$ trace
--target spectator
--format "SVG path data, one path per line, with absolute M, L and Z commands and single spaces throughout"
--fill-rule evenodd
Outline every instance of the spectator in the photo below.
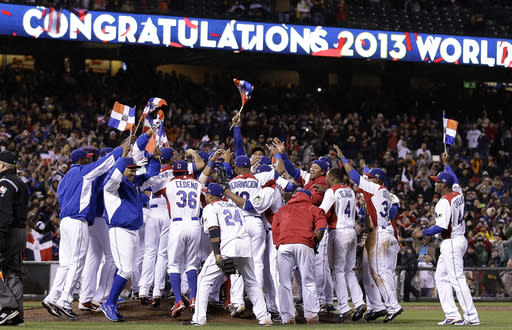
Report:
M 432 297 L 434 291 L 435 285 L 435 276 L 433 270 L 420 270 L 419 273 L 422 285 L 421 290 L 421 297 Z M 434 266 L 432 262 L 432 256 L 428 254 L 420 255 L 418 265 L 419 268 L 426 268 Z
M 311 10 L 312 4 L 310 0 L 301 0 L 297 3 L 296 12 L 297 18 L 300 23 L 306 23 L 310 21 L 311 17 L 310 8 Z
M 496 297 L 498 294 L 503 293 L 505 288 L 503 283 L 499 272 L 491 269 L 496 268 L 496 264 L 492 261 L 489 265 L 490 269 L 484 272 L 483 274 L 484 296 L 491 297 Z
M 404 289 L 404 295 L 403 300 L 406 302 L 410 301 L 410 292 L 416 297 L 416 299 L 420 296 L 420 292 L 412 285 L 412 281 L 416 273 L 418 268 L 416 252 L 413 247 L 414 238 L 409 237 L 404 240 L 405 244 L 402 248 L 398 256 L 400 265 L 405 268 Z
M 468 131 L 466 137 L 470 151 L 473 153 L 475 152 L 478 146 L 480 134 L 481 136 L 482 132 L 478 129 L 477 124 L 472 124 L 472 129 Z
M 507 261 L 506 267 L 511 269 L 507 271 L 502 271 L 500 274 L 503 284 L 505 291 L 504 289 L 505 296 L 509 297 L 512 296 L 512 258 Z

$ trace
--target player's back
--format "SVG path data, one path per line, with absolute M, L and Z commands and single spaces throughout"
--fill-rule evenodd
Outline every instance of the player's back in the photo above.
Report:
M 200 200 L 202 185 L 200 182 L 192 178 L 186 177 L 175 177 L 166 184 L 166 194 L 170 210 L 171 223 L 179 221 L 191 221 L 194 223 L 200 224 L 199 220 L 201 203 Z
M 335 202 L 335 209 L 337 217 L 336 228 L 354 228 L 355 224 L 356 205 L 355 194 L 353 190 L 349 187 L 341 185 L 336 185 L 331 188 L 334 192 Z
M 389 212 L 392 205 L 392 198 L 390 193 L 385 186 L 381 186 L 375 183 L 362 179 L 360 181 L 360 188 L 363 192 L 368 212 L 373 222 L 374 226 L 378 226 L 380 230 L 381 229 L 386 229 L 390 223 L 389 218 Z
M 444 199 L 449 202 L 450 212 L 451 217 L 448 229 L 442 232 L 442 237 L 447 238 L 464 237 L 465 233 L 466 225 L 464 218 L 464 203 L 465 203 L 463 195 L 457 192 L 450 192 L 452 193 L 445 194 L 440 201 L 441 203 Z
M 260 191 L 261 185 L 258 179 L 254 175 L 250 174 L 242 174 L 234 178 L 229 181 L 230 190 L 239 196 L 247 200 L 251 200 L 251 198 L 257 196 L 258 192 Z M 241 209 L 242 215 L 256 215 L 249 212 L 242 210 Z

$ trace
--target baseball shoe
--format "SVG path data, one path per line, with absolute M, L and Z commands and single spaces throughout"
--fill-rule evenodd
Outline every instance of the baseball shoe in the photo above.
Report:
M 172 306 L 170 314 L 172 317 L 177 318 L 185 309 L 185 305 L 182 299 L 180 301 L 174 304 L 174 306 Z
M 59 318 L 61 317 L 61 315 L 59 311 L 54 304 L 43 300 L 42 302 L 42 306 L 52 315 Z
M 139 300 L 139 293 L 137 292 L 132 292 L 130 296 L 131 298 L 131 300 Z
M 376 319 L 387 315 L 387 311 L 385 310 L 380 310 L 380 311 L 373 312 L 375 311 L 371 311 L 367 313 L 366 313 L 365 317 L 364 317 L 366 321 L 371 321 L 376 320 Z
M 78 316 L 76 313 L 75 314 L 71 308 L 65 308 L 61 306 L 57 305 L 54 305 L 60 313 L 61 313 L 72 319 L 74 319 L 78 317 Z
M 115 312 L 119 320 L 120 321 L 124 321 L 125 319 L 123 315 L 119 313 L 121 312 L 118 311 L 118 304 L 115 308 Z
M 230 313 L 234 310 L 234 308 L 233 304 L 229 303 L 230 304 L 225 304 L 224 309 Z
M 367 309 L 367 306 L 364 304 L 363 304 L 356 308 L 352 315 L 352 321 L 356 321 L 360 320 L 363 316 Z
M 193 313 L 195 312 L 196 302 L 196 298 L 191 298 L 189 302 L 189 310 L 192 314 Z
M 12 309 L 8 308 L 4 308 L 0 315 L 0 325 L 1 325 L 14 318 L 18 315 L 19 315 L 19 311 Z
M 17 316 L 9 320 L 5 323 L 8 326 L 14 326 L 25 327 L 24 319 L 23 318 L 21 314 L 18 314 Z
M 187 326 L 202 326 L 207 324 L 200 324 L 195 322 L 191 320 L 189 321 L 184 321 L 182 324 L 182 325 Z
M 100 308 L 107 318 L 108 319 L 114 322 L 118 322 L 120 321 L 119 319 L 117 310 L 114 305 L 112 305 L 102 304 Z
M 295 319 L 293 319 L 295 318 L 291 319 L 285 322 L 282 322 L 279 324 L 284 325 L 295 325 L 296 323 Z
M 270 315 L 271 313 L 271 318 L 273 322 L 280 323 L 278 324 L 282 323 L 282 320 L 278 312 L 271 312 Z
M 268 317 L 258 322 L 260 324 L 258 325 L 265 326 L 271 326 L 273 323 L 270 317 Z
M 142 305 L 149 305 L 151 303 L 150 299 L 146 296 L 140 296 L 140 301 Z
M 238 306 L 234 307 L 232 311 L 231 312 L 231 317 L 233 317 L 235 318 L 240 316 L 245 310 L 245 305 L 243 304 L 239 304 Z
M 79 303 L 79 310 L 82 311 L 87 311 L 96 312 L 98 308 L 99 307 L 92 304 L 94 303 L 90 302 L 85 302 L 83 303 Z
M 335 309 L 333 305 L 331 304 L 323 304 L 320 309 L 320 312 L 331 312 L 335 311 Z
M 159 307 L 161 302 L 161 298 L 159 297 L 154 297 L 151 302 L 151 307 L 153 308 L 157 308 Z M 142 302 L 142 299 L 141 300 Z
M 384 323 L 387 323 L 391 321 L 403 312 L 403 308 L 401 308 L 396 312 L 391 314 L 387 314 L 384 320 Z
M 475 326 L 480 325 L 480 323 L 479 321 L 471 322 L 467 320 L 461 320 L 454 323 L 453 324 L 457 326 Z
M 462 320 L 450 319 L 447 318 L 442 321 L 438 322 L 438 325 L 452 325 L 458 322 L 462 322 L 460 321 Z
M 127 300 L 121 297 L 119 297 L 117 301 L 117 304 L 125 303 Z
M 314 317 L 306 319 L 306 323 L 309 325 L 314 324 L 318 324 L 319 322 L 319 318 L 317 317 Z
M 350 310 L 348 311 L 337 315 L 335 323 L 341 323 L 345 321 L 345 320 L 349 318 L 352 313 L 352 310 Z

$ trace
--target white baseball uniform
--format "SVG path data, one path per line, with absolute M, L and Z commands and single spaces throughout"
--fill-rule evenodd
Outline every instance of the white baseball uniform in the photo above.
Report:
M 167 184 L 173 177 L 172 170 L 172 166 L 166 166 L 161 168 L 160 173 L 146 181 L 141 189 L 151 188 L 152 194 L 149 204 L 149 216 L 145 223 L 144 252 L 144 258 L 143 260 L 139 295 L 148 297 L 151 286 L 153 286 L 153 297 L 161 297 L 162 290 L 164 289 L 167 275 L 168 253 L 167 248 L 168 244 L 169 224 L 170 221 L 167 206 L 167 202 L 164 196 L 165 188 Z
M 435 276 L 436 285 L 441 305 L 447 319 L 460 320 L 460 314 L 453 297 L 453 290 L 455 291 L 460 305 L 463 311 L 464 319 L 472 323 L 479 322 L 479 317 L 470 293 L 463 270 L 463 257 L 467 248 L 467 241 L 464 236 L 465 232 L 464 207 L 464 196 L 457 192 L 452 192 L 445 195 L 440 199 L 435 208 L 435 213 L 436 225 L 444 229 L 441 234 L 443 240 L 440 246 L 440 254 L 437 265 Z
M 348 304 L 348 289 L 352 298 L 352 303 L 356 308 L 364 304 L 362 291 L 355 275 L 354 270 L 356 259 L 356 255 L 357 235 L 355 229 L 356 201 L 354 191 L 349 187 L 339 184 L 333 186 L 325 192 L 324 198 L 320 207 L 327 214 L 334 203 L 334 215 L 328 221 L 329 230 L 328 253 L 329 264 L 334 276 L 334 284 L 338 300 L 337 310 L 340 315 L 351 310 Z
M 393 234 L 388 230 L 388 226 L 390 226 L 389 213 L 392 203 L 392 197 L 388 190 L 384 187 L 360 177 L 359 187 L 363 192 L 366 203 L 367 210 L 375 228 L 377 237 L 375 246 L 368 252 L 369 266 L 374 280 L 384 301 L 384 304 L 389 314 L 398 312 L 401 308 L 398 302 L 396 290 L 395 272 L 397 257 L 399 250 L 399 246 L 397 241 Z
M 260 324 L 266 324 L 271 323 L 269 314 L 266 309 L 262 288 L 256 280 L 254 270 L 250 240 L 250 238 L 245 228 L 245 220 L 242 215 L 242 210 L 232 203 L 218 200 L 211 203 L 204 208 L 203 213 L 204 229 L 206 233 L 210 227 L 219 227 L 220 231 L 220 251 L 222 256 L 233 258 L 242 277 L 249 297 L 253 305 L 253 311 Z M 196 306 L 192 321 L 201 325 L 207 323 L 206 315 L 209 293 L 214 282 L 220 277 L 225 276 L 216 263 L 213 251 L 207 258 L 199 275 L 198 280 L 198 290 L 196 300 Z
M 169 229 L 168 250 L 168 273 L 180 273 L 183 266 L 185 271 L 197 270 L 199 266 L 199 257 L 201 234 L 201 224 L 200 220 L 201 204 L 200 200 L 202 185 L 198 180 L 184 176 L 185 177 L 176 177 L 167 183 L 166 188 L 165 195 L 169 205 L 169 216 L 171 220 Z
M 140 227 L 137 233 L 135 244 L 135 249 L 133 257 L 133 274 L 131 280 L 131 287 L 132 293 L 139 293 L 140 288 L 139 284 L 142 272 L 142 266 L 144 255 L 144 246 L 145 228 L 145 224 L 150 214 L 150 209 L 147 207 L 143 207 L 143 220 L 144 224 Z
M 251 240 L 252 257 L 254 264 L 254 271 L 257 282 L 262 289 L 264 284 L 263 275 L 264 263 L 263 263 L 265 248 L 266 236 L 266 232 L 262 216 L 256 213 L 240 210 L 244 220 L 244 227 Z M 230 190 L 244 199 L 249 200 L 254 196 L 256 196 L 261 189 L 261 185 L 258 179 L 253 174 L 241 174 L 229 181 Z M 244 282 L 239 275 L 231 275 L 231 303 L 235 306 L 243 304 Z

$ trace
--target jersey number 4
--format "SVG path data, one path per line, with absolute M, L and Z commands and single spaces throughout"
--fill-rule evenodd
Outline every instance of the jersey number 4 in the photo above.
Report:
M 179 207 L 183 208 L 187 206 L 192 209 L 195 209 L 197 205 L 197 196 L 196 192 L 193 191 L 188 193 L 188 194 L 184 191 L 181 190 L 176 193 L 180 198 L 181 200 L 175 204 Z
M 237 209 L 234 213 L 234 217 L 231 211 L 226 209 L 226 210 L 223 211 L 223 213 L 225 217 L 225 221 L 227 226 L 234 226 L 236 221 L 237 222 L 241 224 L 239 225 L 243 225 L 243 223 L 241 215 L 239 211 Z

